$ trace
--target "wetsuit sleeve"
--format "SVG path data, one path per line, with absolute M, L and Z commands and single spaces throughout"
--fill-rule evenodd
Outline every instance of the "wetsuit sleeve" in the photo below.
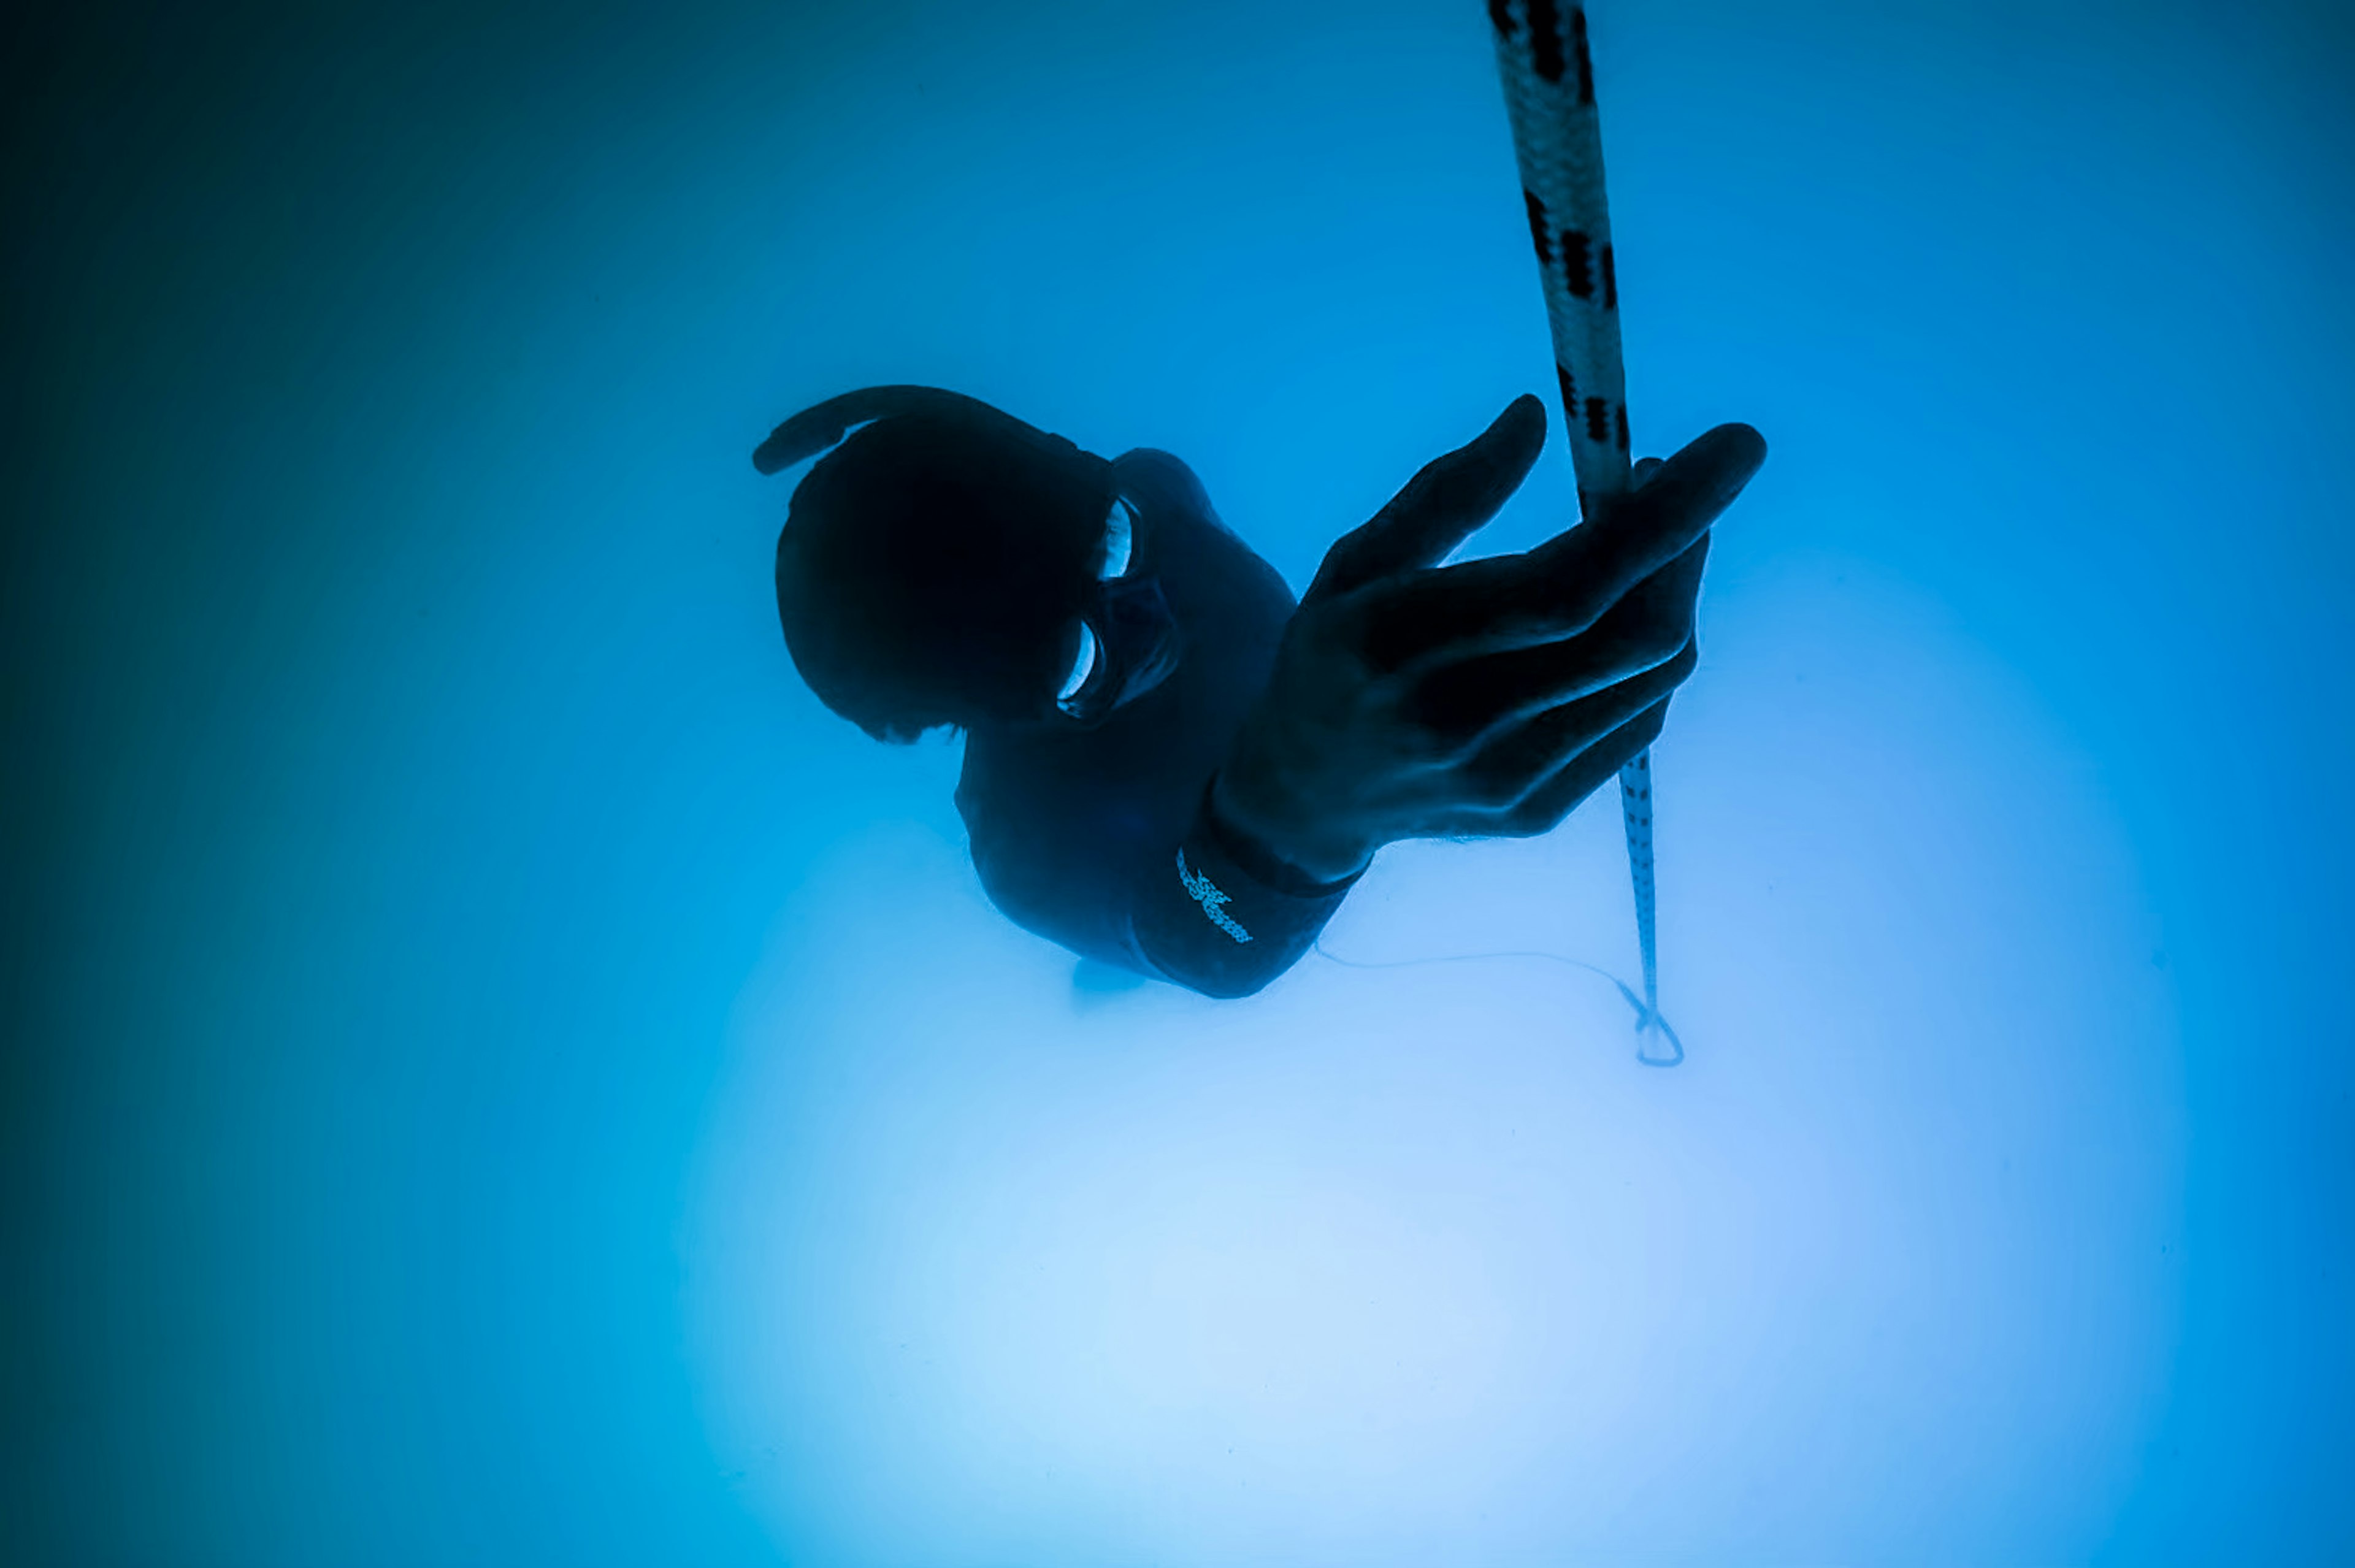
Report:
M 1314 942 L 1363 873 L 1337 882 L 1316 883 L 1218 819 L 1206 784 L 1190 828 L 1166 863 L 1135 891 L 1130 934 L 1135 951 L 1167 979 L 1208 996 L 1229 999 L 1253 994 L 1292 966 Z

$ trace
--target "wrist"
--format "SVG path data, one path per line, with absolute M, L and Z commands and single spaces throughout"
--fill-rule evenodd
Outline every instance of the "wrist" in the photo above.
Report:
M 1214 775 L 1203 796 L 1202 810 L 1211 828 L 1227 848 L 1231 858 L 1262 880 L 1286 891 L 1307 891 L 1351 881 L 1367 869 L 1375 848 L 1336 835 L 1316 836 L 1272 825 L 1235 800 L 1223 772 Z

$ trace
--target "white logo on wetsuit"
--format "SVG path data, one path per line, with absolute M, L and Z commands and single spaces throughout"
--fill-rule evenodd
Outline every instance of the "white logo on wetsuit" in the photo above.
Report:
M 1231 896 L 1218 888 L 1206 874 L 1189 871 L 1182 848 L 1178 850 L 1176 862 L 1182 882 L 1189 895 L 1201 905 L 1207 917 L 1239 944 L 1249 943 L 1252 937 L 1221 907 L 1231 901 Z

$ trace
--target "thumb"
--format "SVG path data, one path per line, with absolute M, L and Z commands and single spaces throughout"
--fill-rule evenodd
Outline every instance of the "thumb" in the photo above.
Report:
M 1534 395 L 1523 394 L 1474 441 L 1427 464 L 1371 520 L 1337 540 L 1327 554 L 1302 603 L 1346 594 L 1380 578 L 1436 564 L 1496 514 L 1526 477 L 1543 447 L 1546 430 L 1545 404 Z

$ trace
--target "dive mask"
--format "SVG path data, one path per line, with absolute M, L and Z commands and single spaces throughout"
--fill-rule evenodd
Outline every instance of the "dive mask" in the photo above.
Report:
M 1135 507 L 1124 496 L 1115 496 L 1108 512 L 1106 557 L 1093 605 L 1082 614 L 1080 649 L 1056 703 L 1062 713 L 1086 726 L 1099 724 L 1113 712 L 1162 683 L 1178 665 L 1179 632 L 1156 576 L 1128 574 L 1135 539 Z

